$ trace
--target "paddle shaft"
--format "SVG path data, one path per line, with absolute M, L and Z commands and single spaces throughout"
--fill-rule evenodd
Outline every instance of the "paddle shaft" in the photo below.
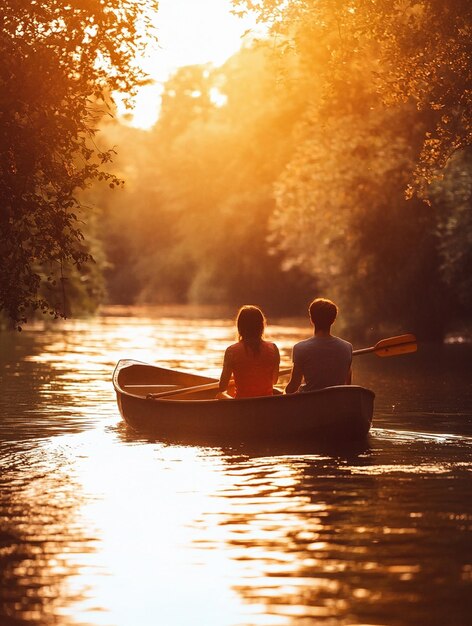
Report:
M 213 383 L 209 383 L 201 385 L 173 390 L 156 394 L 149 394 L 152 399 L 156 399 L 165 398 L 176 395 L 185 395 L 191 393 L 200 391 L 217 389 L 219 385 L 219 381 Z M 291 373 L 291 368 L 287 368 L 279 371 L 279 375 L 286 375 Z
M 375 353 L 379 356 L 391 356 L 408 353 L 416 351 L 417 346 L 415 337 L 412 333 L 381 340 L 373 346 L 367 348 L 359 349 L 353 351 L 353 356 L 361 355 L 369 353 Z M 219 381 L 216 382 L 168 391 L 156 394 L 149 394 L 150 399 L 157 399 L 170 397 L 176 395 L 184 395 L 200 391 L 217 389 L 219 385 Z M 293 368 L 288 368 L 280 371 L 279 376 L 290 374 Z

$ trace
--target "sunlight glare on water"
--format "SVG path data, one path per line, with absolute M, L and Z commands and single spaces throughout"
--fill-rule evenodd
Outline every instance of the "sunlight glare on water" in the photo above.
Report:
M 100 549 L 88 555 L 88 567 L 97 574 L 87 577 L 87 584 L 93 588 L 92 604 L 96 596 L 107 610 L 96 623 L 153 624 L 158 614 L 164 624 L 182 624 L 199 610 L 208 624 L 222 624 L 239 604 L 224 582 L 229 568 L 223 553 L 212 552 L 209 559 L 199 557 L 198 538 L 208 532 L 198 519 L 211 511 L 213 490 L 217 489 L 220 476 L 213 465 L 218 463 L 218 455 L 203 456 L 202 452 L 193 448 L 177 447 L 130 445 L 126 447 L 124 464 L 123 451 L 102 441 L 93 446 L 83 442 L 87 452 L 77 471 L 82 493 L 89 494 L 81 513 L 95 525 Z M 73 612 L 76 619 L 87 620 L 90 608 L 86 602 L 81 611 Z M 209 588 L 216 594 L 209 607 L 205 607 Z M 110 433 L 103 432 L 103 439 L 110 439 Z M 106 450 L 106 464 L 100 457 Z

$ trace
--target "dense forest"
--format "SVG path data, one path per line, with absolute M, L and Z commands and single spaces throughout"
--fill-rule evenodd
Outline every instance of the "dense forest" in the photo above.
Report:
M 273 25 L 268 41 L 250 41 L 221 67 L 195 66 L 181 68 L 166 82 L 156 126 L 140 131 L 119 120 L 111 107 L 105 115 L 101 103 L 117 85 L 102 84 L 100 91 L 82 93 L 99 104 L 84 129 L 78 105 L 73 138 L 60 158 L 64 171 L 57 172 L 57 152 L 46 166 L 36 159 L 37 179 L 21 182 L 30 194 L 28 201 L 12 167 L 31 168 L 28 132 L 37 137 L 39 130 L 18 121 L 34 92 L 15 99 L 12 69 L 5 66 L 1 81 L 9 84 L 9 148 L 2 155 L 2 231 L 4 267 L 0 306 L 18 325 L 35 307 L 58 316 L 91 309 L 98 303 L 149 303 L 260 304 L 271 314 L 304 314 L 308 299 L 318 294 L 337 300 L 353 334 L 383 328 L 413 331 L 423 338 L 439 339 L 450 329 L 466 323 L 472 311 L 472 255 L 471 44 L 472 26 L 469 2 L 454 0 L 446 5 L 438 0 L 363 3 L 302 0 L 293 3 L 234 1 L 236 9 L 257 11 L 260 20 Z M 41 141 L 61 143 L 58 134 L 65 132 L 52 120 L 41 127 Z M 19 30 L 11 30 L 9 39 L 3 34 L 2 45 L 12 57 Z M 17 158 L 14 133 L 20 133 L 25 156 Z M 59 43 L 37 41 L 37 49 L 55 50 Z M 80 142 L 93 128 L 93 147 Z M 144 80 L 129 66 L 130 82 Z M 54 112 L 64 94 L 47 105 Z M 42 101 L 37 106 L 38 115 L 49 112 Z M 86 166 L 78 169 L 78 150 Z M 130 83 L 120 87 L 130 93 Z

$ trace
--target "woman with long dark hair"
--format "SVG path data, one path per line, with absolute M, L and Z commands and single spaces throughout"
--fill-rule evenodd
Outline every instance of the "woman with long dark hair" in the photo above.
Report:
M 264 315 L 258 307 L 251 305 L 245 305 L 239 309 L 236 321 L 239 341 L 231 345 L 225 351 L 222 373 L 220 378 L 218 398 L 225 399 L 232 397 L 227 391 L 231 378 L 234 377 L 235 398 L 244 398 L 271 395 L 273 394 L 273 385 L 277 382 L 279 371 L 280 356 L 276 344 L 263 340 L 263 335 L 266 323 Z

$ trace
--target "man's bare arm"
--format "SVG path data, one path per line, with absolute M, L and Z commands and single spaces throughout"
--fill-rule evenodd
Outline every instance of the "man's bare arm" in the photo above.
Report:
M 285 394 L 291 394 L 297 392 L 303 379 L 303 375 L 298 365 L 294 364 L 292 368 L 291 376 L 290 380 L 285 389 Z

